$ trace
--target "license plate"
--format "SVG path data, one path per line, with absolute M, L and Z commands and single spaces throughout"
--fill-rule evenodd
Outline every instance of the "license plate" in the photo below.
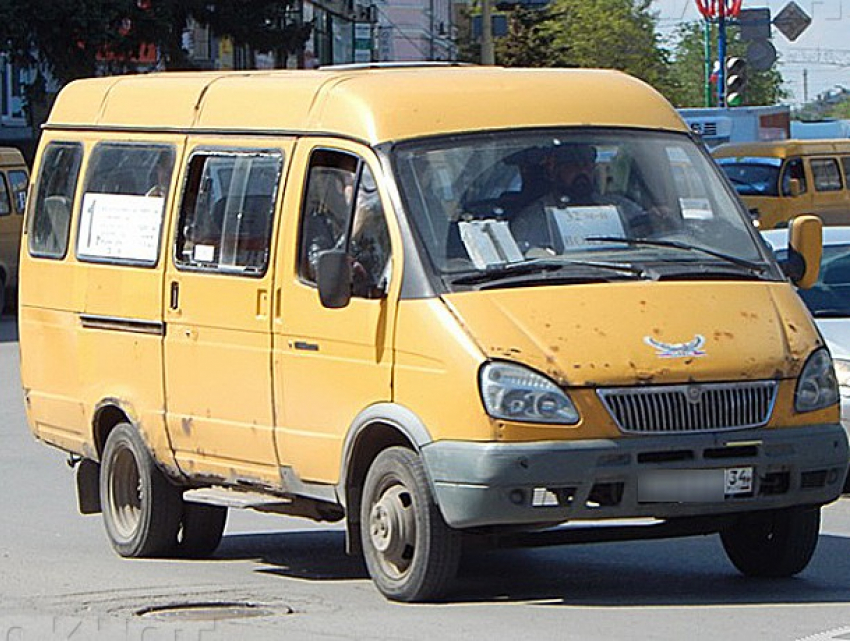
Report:
M 753 490 L 753 467 L 741 467 L 735 468 L 700 470 L 657 470 L 645 472 L 638 478 L 638 502 L 675 502 L 682 503 L 705 502 L 722 502 L 728 497 L 751 494 Z
M 753 467 L 741 467 L 739 468 L 729 468 L 724 470 L 724 494 L 728 496 L 732 496 L 744 494 L 751 494 L 753 490 Z

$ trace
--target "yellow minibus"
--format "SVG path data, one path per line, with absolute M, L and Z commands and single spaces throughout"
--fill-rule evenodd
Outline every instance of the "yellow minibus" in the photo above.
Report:
M 831 357 L 789 279 L 805 288 L 818 277 L 820 221 L 806 216 L 790 224 L 791 260 L 778 265 L 720 172 L 670 104 L 648 85 L 616 71 L 538 70 L 442 65 L 363 66 L 313 70 L 169 73 L 79 80 L 62 89 L 42 133 L 24 233 L 19 316 L 22 380 L 29 423 L 38 440 L 67 452 L 75 471 L 81 513 L 102 513 L 110 543 L 122 557 L 207 557 L 220 542 L 228 508 L 241 507 L 332 522 L 345 519 L 348 552 L 363 555 L 377 589 L 394 601 L 428 601 L 449 593 L 464 545 L 511 545 L 718 533 L 731 563 L 746 576 L 791 576 L 807 566 L 817 543 L 821 506 L 838 498 L 848 465 L 848 441 L 839 421 L 839 396 Z
M 10 147 L 1 147 L 0 152 L 0 315 L 7 307 L 7 301 L 12 300 L 17 289 L 18 260 L 22 226 L 29 178 L 28 169 L 20 150 Z

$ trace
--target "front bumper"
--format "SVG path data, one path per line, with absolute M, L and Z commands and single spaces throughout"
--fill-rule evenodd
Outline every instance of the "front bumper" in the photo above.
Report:
M 829 503 L 839 496 L 848 466 L 848 437 L 840 423 L 783 429 L 753 429 L 731 432 L 629 437 L 609 440 L 554 441 L 527 443 L 483 443 L 441 440 L 422 447 L 422 456 L 439 506 L 446 522 L 454 528 L 554 524 L 577 519 L 614 519 L 638 517 L 669 518 L 730 513 Z M 752 493 L 709 501 L 651 502 L 639 500 L 638 481 L 652 471 L 725 469 L 753 467 Z

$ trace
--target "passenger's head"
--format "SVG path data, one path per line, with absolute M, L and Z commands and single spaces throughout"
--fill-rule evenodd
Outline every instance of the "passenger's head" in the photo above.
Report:
M 564 194 L 579 201 L 590 197 L 594 190 L 594 172 L 596 157 L 596 149 L 591 145 L 575 143 L 565 143 L 553 147 L 550 158 L 550 174 L 555 188 Z

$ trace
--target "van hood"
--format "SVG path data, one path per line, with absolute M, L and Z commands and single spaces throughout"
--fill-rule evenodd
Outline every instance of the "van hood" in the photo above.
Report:
M 701 282 L 641 282 L 506 289 L 447 294 L 444 300 L 488 358 L 519 362 L 547 374 L 563 386 L 612 386 L 790 378 L 798 375 L 807 357 L 821 344 L 820 336 L 798 296 L 787 283 Z

